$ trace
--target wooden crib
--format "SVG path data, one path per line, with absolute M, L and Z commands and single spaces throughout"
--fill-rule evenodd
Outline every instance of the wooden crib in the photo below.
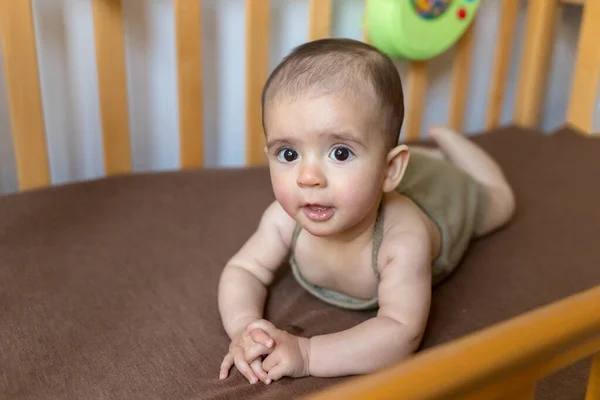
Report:
M 314 399 L 526 399 L 534 397 L 536 382 L 543 377 L 575 362 L 596 354 L 589 374 L 586 400 L 600 399 L 600 286 L 598 286 L 437 347 L 431 348 L 392 368 L 368 376 L 355 378 L 310 395 Z M 559 7 L 570 6 L 584 7 L 566 124 L 583 135 L 591 135 L 593 128 L 593 115 L 600 78 L 600 0 L 527 0 L 528 10 L 523 55 L 521 59 L 514 117 L 514 124 L 527 128 L 538 128 L 552 41 L 553 20 Z M 51 185 L 51 180 L 42 106 L 31 1 L 27 0 L 0 0 L 0 32 L 19 187 L 23 192 L 43 190 Z M 126 175 L 132 172 L 129 132 L 122 12 L 120 0 L 92 0 L 97 57 L 98 79 L 106 177 Z M 179 99 L 180 155 L 182 170 L 200 169 L 204 166 L 202 97 L 201 5 L 199 0 L 173 0 L 175 7 Z M 264 165 L 260 102 L 260 92 L 268 74 L 269 0 L 247 0 L 246 57 L 246 163 L 250 168 Z M 519 4 L 516 0 L 501 0 L 502 4 L 486 117 L 488 130 L 498 128 L 506 84 L 510 52 Z M 463 127 L 473 30 L 468 30 L 458 44 L 452 68 L 452 92 L 448 124 L 458 130 Z M 427 62 L 416 62 L 411 65 L 406 95 L 407 109 L 405 127 L 406 141 L 419 140 L 427 83 Z M 326 37 L 330 34 L 331 0 L 310 0 L 310 39 Z

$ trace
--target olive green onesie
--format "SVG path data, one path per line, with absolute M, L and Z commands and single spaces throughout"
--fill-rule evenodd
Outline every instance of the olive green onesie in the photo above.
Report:
M 425 212 L 439 228 L 441 236 L 441 252 L 432 264 L 432 286 L 442 282 L 459 264 L 478 226 L 482 223 L 487 207 L 487 193 L 482 185 L 460 168 L 444 160 L 435 159 L 418 153 L 411 153 L 407 168 L 401 182 L 396 190 L 410 199 Z M 342 293 L 313 285 L 302 276 L 294 254 L 295 244 L 302 229 L 299 224 L 294 232 L 290 262 L 291 268 L 298 283 L 311 294 L 328 303 L 342 308 L 358 310 L 377 308 L 378 304 L 377 296 L 368 300 L 354 298 Z M 378 279 L 377 257 L 383 234 L 383 214 L 380 209 L 377 215 L 373 236 L 372 267 Z

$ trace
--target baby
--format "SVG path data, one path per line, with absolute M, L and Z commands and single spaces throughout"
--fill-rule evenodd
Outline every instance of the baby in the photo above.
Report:
M 276 200 L 265 210 L 256 231 L 226 265 L 220 279 L 218 301 L 224 328 L 231 339 L 229 350 L 221 365 L 220 379 L 226 378 L 233 364 L 252 384 L 261 381 L 268 384 L 284 376 L 295 377 L 311 376 L 326 377 L 366 374 L 398 362 L 415 351 L 420 344 L 429 313 L 432 287 L 446 278 L 458 265 L 472 238 L 488 234 L 507 223 L 514 213 L 515 203 L 513 192 L 497 164 L 481 149 L 462 135 L 442 127 L 431 128 L 430 135 L 440 149 L 413 149 L 398 143 L 404 116 L 404 104 L 401 80 L 392 60 L 368 44 L 348 39 L 325 39 L 302 44 L 282 61 L 268 79 L 263 92 L 263 121 L 271 180 Z M 306 338 L 292 335 L 263 319 L 265 298 L 276 271 L 288 259 L 297 282 L 308 292 L 327 303 L 353 310 L 377 309 L 376 316 L 348 330 Z

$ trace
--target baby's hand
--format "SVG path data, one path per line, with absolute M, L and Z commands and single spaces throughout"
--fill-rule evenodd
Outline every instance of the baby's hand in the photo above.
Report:
M 271 323 L 265 320 L 259 320 L 249 324 L 246 328 L 246 332 L 252 332 L 257 329 L 261 330 L 275 341 L 276 346 L 264 360 L 261 367 L 268 373 L 268 378 L 274 381 L 279 379 L 284 376 L 295 377 L 303 377 L 309 375 L 309 339 L 295 336 L 285 331 L 278 329 Z
M 271 382 L 265 370 L 263 369 L 261 356 L 273 352 L 274 340 L 262 330 L 258 329 L 248 330 L 246 329 L 235 335 L 229 347 L 229 351 L 222 362 L 220 370 L 220 379 L 225 379 L 229 374 L 230 368 L 235 364 L 238 369 L 252 384 L 256 383 L 259 379 L 267 384 Z

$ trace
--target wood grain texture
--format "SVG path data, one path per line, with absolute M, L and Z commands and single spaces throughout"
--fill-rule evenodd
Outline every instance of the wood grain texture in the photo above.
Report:
M 458 132 L 462 132 L 464 123 L 464 118 L 466 110 L 470 77 L 471 57 L 472 53 L 474 24 L 472 24 L 465 32 L 456 45 L 452 70 L 451 91 L 449 113 L 449 126 Z
M 48 154 L 46 140 L 38 64 L 32 8 L 31 2 L 27 0 L 0 0 L 0 29 L 1 49 L 3 53 L 3 67 L 5 75 L 12 136 L 15 154 L 18 185 L 21 190 L 27 190 L 48 186 L 51 182 Z
M 584 7 L 573 77 L 567 114 L 567 122 L 573 125 L 579 130 L 590 134 L 594 128 L 594 114 L 595 108 L 600 106 L 596 101 L 600 87 L 600 46 L 598 42 L 600 35 L 600 0 L 588 0 Z
M 309 23 L 309 41 L 330 37 L 331 33 L 331 24 L 332 2 L 331 0 L 310 0 L 309 5 L 309 12 L 310 16 Z
M 428 70 L 426 61 L 411 62 L 408 77 L 408 86 L 406 94 L 406 111 L 405 140 L 410 141 L 420 139 L 421 135 L 423 113 L 425 108 L 428 79 Z
M 502 2 L 495 46 L 494 62 L 491 74 L 491 81 L 489 90 L 486 117 L 486 129 L 491 129 L 497 127 L 500 123 L 500 121 L 508 77 L 512 45 L 514 41 L 514 33 L 516 28 L 519 6 L 519 2 L 512 0 L 501 0 Z
M 105 174 L 110 175 L 126 173 L 131 171 L 131 158 L 128 105 L 124 39 L 122 7 L 121 0 L 92 0 L 95 36 L 100 108 L 104 149 Z
M 201 0 L 175 0 L 174 5 L 175 16 L 178 92 L 179 129 L 180 139 L 180 162 L 181 168 L 194 168 L 201 167 L 204 163 L 203 109 L 202 84 L 202 58 L 201 47 L 202 43 L 201 20 Z
M 522 388 L 518 389 L 512 393 L 505 397 L 508 400 L 535 400 L 535 393 L 536 387 L 535 383 L 531 383 L 526 385 Z
M 246 165 L 251 166 L 265 164 L 264 147 L 265 143 L 262 124 L 261 96 L 263 86 L 268 77 L 269 63 L 269 37 L 270 13 L 268 0 L 246 0 L 246 128 Z
M 517 124 L 528 127 L 535 127 L 539 125 L 541 113 L 543 95 L 546 89 L 546 79 L 550 61 L 554 27 L 558 4 L 557 0 L 527 0 L 527 13 L 526 28 L 517 87 L 517 94 L 515 103 L 514 118 Z
M 597 310 L 600 303 L 600 285 L 568 297 L 450 342 L 422 352 L 413 357 L 387 369 L 366 376 L 356 377 L 346 382 L 329 388 L 308 398 L 314 400 L 338 400 L 417 398 L 423 400 L 453 398 L 478 399 L 501 398 L 512 399 L 510 395 L 531 386 L 540 379 L 600 351 L 600 314 Z
M 585 400 L 595 400 L 600 399 L 600 352 L 597 352 L 593 358 L 589 376 L 588 381 Z

